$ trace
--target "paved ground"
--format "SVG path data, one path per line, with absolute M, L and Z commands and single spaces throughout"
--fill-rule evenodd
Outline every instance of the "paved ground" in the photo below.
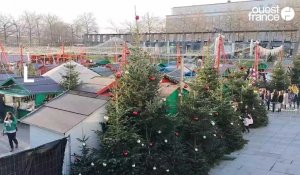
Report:
M 17 139 L 19 143 L 19 148 L 14 150 L 13 154 L 14 153 L 27 149 L 30 147 L 29 142 L 29 127 L 23 124 L 20 124 L 19 122 L 18 126 Z M 10 148 L 7 136 L 5 134 L 3 137 L 2 132 L 2 124 L 0 124 L 0 132 L 1 130 L 0 139 L 0 157 L 1 157 L 12 154 L 12 153 L 8 152 L 10 151 Z
M 248 144 L 243 149 L 231 154 L 237 158 L 232 161 L 223 161 L 217 166 L 211 170 L 210 175 L 300 175 L 300 113 L 296 112 L 283 112 L 279 113 L 269 113 L 270 124 L 266 127 L 257 129 L 252 129 L 249 133 L 245 134 L 245 139 L 249 140 Z

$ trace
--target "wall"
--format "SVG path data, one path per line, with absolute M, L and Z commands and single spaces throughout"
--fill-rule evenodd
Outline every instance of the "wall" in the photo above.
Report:
M 33 148 L 41 145 L 47 143 L 52 142 L 52 141 L 60 139 L 64 137 L 63 135 L 56 133 L 50 131 L 45 129 L 42 129 L 38 127 L 31 125 L 30 128 L 30 146 Z
M 103 118 L 105 114 L 106 109 L 106 105 L 105 105 L 100 108 L 94 112 L 87 118 L 79 124 L 73 128 L 65 134 L 66 136 L 70 135 L 71 153 L 71 155 L 75 154 L 74 153 L 78 154 L 82 153 L 80 152 L 81 148 L 80 147 L 82 146 L 80 142 L 76 139 L 79 138 L 81 139 L 84 136 L 89 137 L 88 141 L 86 142 L 87 146 L 95 148 L 99 148 L 99 142 L 97 134 L 94 132 L 97 130 L 101 130 L 101 127 L 99 123 L 103 121 Z M 63 172 L 68 174 L 69 170 L 70 171 L 70 155 L 69 150 L 70 149 L 66 148 L 65 159 L 64 169 L 66 170 Z M 73 157 L 72 155 L 71 161 L 73 161 Z

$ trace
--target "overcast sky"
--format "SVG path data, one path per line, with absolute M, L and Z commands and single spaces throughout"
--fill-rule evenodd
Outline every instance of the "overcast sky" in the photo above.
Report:
M 171 14 L 171 8 L 178 6 L 186 6 L 204 4 L 218 3 L 227 2 L 227 0 L 0 0 L 0 13 L 10 14 L 14 16 L 17 16 L 26 10 L 29 11 L 34 11 L 38 13 L 51 13 L 57 15 L 67 22 L 72 22 L 76 17 L 78 15 L 85 12 L 92 12 L 96 17 L 100 28 L 100 32 L 105 32 L 109 26 L 109 21 L 112 21 L 116 23 L 120 23 L 126 20 L 130 21 L 134 19 L 134 6 L 136 5 L 138 15 L 142 15 L 148 12 L 154 15 L 163 17 Z M 234 1 L 241 1 L 239 0 L 231 0 Z

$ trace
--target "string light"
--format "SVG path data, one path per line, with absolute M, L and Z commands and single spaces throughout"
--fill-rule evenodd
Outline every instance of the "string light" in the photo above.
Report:
M 160 134 L 163 132 L 160 130 L 157 131 L 159 135 Z
M 102 165 L 105 167 L 108 165 L 104 162 Z
M 91 166 L 94 166 L 94 163 L 92 161 Z
M 132 164 L 133 169 L 135 166 L 135 164 Z
M 233 125 L 233 122 L 229 123 L 232 125 Z
M 166 139 L 163 141 L 166 143 L 169 141 Z
M 86 143 L 82 143 L 83 146 L 86 146 Z
M 216 134 L 213 134 L 214 137 L 216 137 Z
M 138 143 L 140 143 L 142 141 L 138 139 L 137 142 Z
M 206 136 L 203 136 L 203 139 L 206 139 Z
M 193 149 L 197 152 L 198 152 L 198 148 Z
M 156 167 L 154 165 L 153 170 L 156 170 Z
M 215 124 L 215 122 L 213 121 L 211 121 L 211 125 L 214 126 Z
M 169 169 L 167 169 L 166 172 L 169 172 Z

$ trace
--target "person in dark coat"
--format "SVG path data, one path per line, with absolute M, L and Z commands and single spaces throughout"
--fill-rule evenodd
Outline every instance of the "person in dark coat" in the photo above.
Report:
M 277 90 L 273 90 L 275 91 L 272 93 L 271 103 L 272 101 L 272 112 L 275 112 L 275 107 L 278 102 L 278 94 Z
M 279 92 L 278 101 L 278 112 L 282 112 L 281 111 L 283 100 L 283 92 L 281 91 Z
M 271 98 L 271 94 L 270 91 L 267 91 L 266 93 L 266 97 L 265 100 L 267 105 L 267 109 L 269 112 L 270 108 Z

